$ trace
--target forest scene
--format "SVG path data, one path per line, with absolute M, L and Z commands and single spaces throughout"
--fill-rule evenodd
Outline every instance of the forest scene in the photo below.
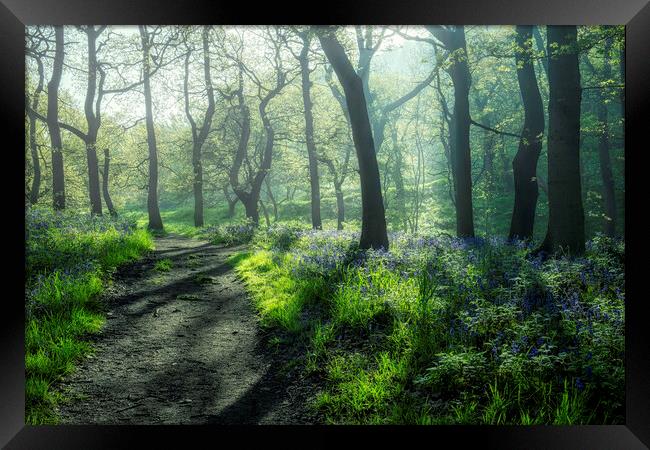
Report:
M 30 424 L 277 424 L 560 425 L 625 423 L 625 30 L 623 26 L 486 26 L 482 25 L 368 26 L 41 26 L 25 28 L 25 423 Z

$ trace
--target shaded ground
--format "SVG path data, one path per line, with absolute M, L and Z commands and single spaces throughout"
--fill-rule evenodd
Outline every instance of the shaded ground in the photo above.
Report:
M 268 345 L 268 336 L 258 326 L 257 318 L 241 283 L 225 259 L 240 248 L 222 249 L 205 242 L 170 235 L 156 239 L 156 250 L 142 260 L 119 271 L 104 298 L 107 309 L 107 322 L 101 333 L 94 338 L 95 354 L 82 363 L 76 371 L 61 384 L 63 392 L 73 400 L 59 407 L 62 424 L 195 424 L 206 423 L 229 424 L 294 424 L 315 423 L 315 418 L 306 408 L 307 396 L 313 393 L 295 365 L 287 364 L 294 356 L 286 352 L 273 352 Z M 172 269 L 163 273 L 153 267 L 161 259 L 171 259 Z

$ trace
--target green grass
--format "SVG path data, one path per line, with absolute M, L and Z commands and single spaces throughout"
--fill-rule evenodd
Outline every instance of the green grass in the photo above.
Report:
M 255 239 L 254 250 L 234 255 L 229 261 L 246 284 L 263 324 L 299 337 L 298 342 L 307 342 L 306 352 L 300 360 L 306 375 L 318 379 L 323 389 L 312 401 L 326 423 L 349 424 L 485 424 L 500 425 L 621 423 L 623 365 L 623 275 L 621 245 L 596 238 L 584 260 L 552 259 L 543 265 L 528 258 L 526 249 L 502 244 L 485 244 L 479 247 L 427 246 L 413 253 L 410 235 L 394 237 L 392 255 L 372 254 L 354 265 L 331 264 L 330 257 L 345 258 L 346 246 L 340 235 L 296 234 L 290 225 L 284 230 L 273 230 Z M 556 303 L 536 306 L 530 302 L 548 302 L 549 297 Z M 571 306 L 576 294 L 582 306 Z
M 279 326 L 292 332 L 301 332 L 306 325 L 300 321 L 302 308 L 306 301 L 313 299 L 319 288 L 318 284 L 300 282 L 292 277 L 289 270 L 275 263 L 272 258 L 272 253 L 268 251 L 261 251 L 254 254 L 250 253 L 239 253 L 229 258 L 229 262 L 244 281 L 253 300 L 261 316 L 262 324 L 266 326 Z
M 193 208 L 188 206 L 171 209 L 160 209 L 161 217 L 163 221 L 164 232 L 161 234 L 171 233 L 193 238 L 201 237 L 202 231 L 205 227 L 194 227 L 194 212 Z M 205 226 L 217 224 L 236 222 L 240 221 L 243 217 L 243 213 L 239 210 L 237 215 L 232 219 L 228 218 L 227 206 L 218 208 L 204 208 L 204 222 Z M 136 221 L 138 227 L 146 228 L 148 223 L 148 216 L 145 208 L 130 208 L 123 212 L 124 216 Z
M 166 272 L 172 269 L 173 264 L 171 260 L 167 258 L 160 260 L 156 262 L 154 266 L 154 270 L 161 272 Z
M 408 367 L 406 359 L 396 358 L 386 352 L 382 352 L 373 359 L 366 355 L 358 353 L 353 353 L 345 356 L 337 355 L 330 359 L 325 369 L 327 380 L 336 387 L 318 395 L 314 405 L 324 413 L 327 421 L 331 423 L 356 424 L 382 424 L 390 422 L 389 417 L 394 407 L 394 400 L 402 395 L 405 385 Z
M 64 216 L 62 220 L 71 225 L 42 227 L 40 233 L 35 229 L 28 240 L 28 270 L 26 314 L 25 335 L 26 405 L 25 422 L 32 425 L 58 423 L 55 406 L 68 399 L 56 389 L 56 383 L 65 376 L 73 372 L 78 361 L 92 353 L 93 349 L 86 339 L 87 334 L 99 332 L 105 320 L 98 298 L 109 281 L 111 272 L 120 265 L 136 259 L 145 252 L 153 249 L 153 242 L 149 233 L 139 228 L 122 234 L 112 227 L 101 231 L 88 227 L 73 217 Z

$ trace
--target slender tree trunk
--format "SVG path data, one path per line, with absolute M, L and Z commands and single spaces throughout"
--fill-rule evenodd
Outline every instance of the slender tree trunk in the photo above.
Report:
M 201 149 L 195 146 L 193 149 L 193 159 L 192 157 L 194 180 L 193 186 L 194 200 L 194 227 L 202 227 L 204 224 L 204 217 L 203 210 L 204 212 L 203 186 L 203 176 L 201 156 Z
M 308 52 L 309 54 L 310 40 L 308 32 L 304 32 L 301 36 L 303 42 L 303 46 L 299 58 L 301 73 L 303 103 L 304 105 L 305 133 L 309 165 L 311 205 L 311 211 L 312 227 L 315 229 L 322 229 L 321 213 L 320 206 L 320 190 L 317 155 L 314 139 L 314 131 L 312 109 L 312 105 L 310 93 L 311 85 Z
M 268 175 L 265 179 L 266 192 L 268 197 L 271 202 L 273 207 L 274 221 L 277 222 L 278 220 L 278 205 L 273 193 L 271 186 L 271 183 L 269 182 L 269 178 Z
M 96 149 L 97 136 L 100 124 L 99 118 L 96 114 L 95 107 L 97 83 L 97 72 L 98 71 L 96 42 L 101 31 L 96 31 L 93 25 L 86 30 L 88 46 L 88 82 L 84 109 L 88 127 L 88 131 L 85 144 L 86 149 L 89 197 L 91 208 L 91 213 L 97 215 L 102 215 L 102 205 L 100 187 L 98 159 Z
M 502 184 L 505 188 L 505 192 L 514 192 L 514 174 L 511 174 L 512 170 L 512 166 L 511 162 L 508 158 L 506 144 L 502 134 L 501 141 L 499 147 L 499 157 L 501 162 L 502 170 Z
M 107 147 L 104 151 L 104 165 L 102 173 L 102 188 L 104 200 L 111 216 L 115 217 L 118 215 L 111 198 L 109 192 L 109 177 L 110 157 L 109 150 Z
M 625 131 L 626 127 L 625 94 L 626 79 L 625 72 L 625 40 L 621 44 L 619 52 L 619 66 L 621 83 L 624 87 L 620 91 L 620 106 L 621 128 L 621 149 L 624 155 L 625 153 Z M 624 236 L 625 232 L 625 227 L 619 227 L 620 234 Z M 623 204 L 621 209 L 624 210 L 625 198 L 622 198 Z M 622 169 L 623 177 L 625 176 L 625 168 L 623 165 Z
M 211 76 L 209 46 L 209 33 L 210 27 L 205 26 L 202 30 L 202 35 L 204 80 L 208 99 L 208 106 L 202 123 L 200 129 L 196 124 L 190 112 L 188 80 L 189 74 L 189 61 L 190 51 L 188 51 L 185 60 L 185 75 L 184 82 L 185 104 L 186 114 L 191 125 L 193 145 L 192 157 L 193 173 L 194 178 L 193 187 L 195 205 L 194 212 L 194 223 L 196 227 L 204 226 L 204 208 L 203 185 L 202 154 L 202 149 L 207 139 L 215 110 L 215 102 Z
M 340 185 L 335 185 L 335 190 L 337 205 L 337 230 L 343 230 L 344 226 L 345 218 L 345 211 L 344 198 L 342 190 Z
M 35 117 L 29 117 L 29 143 L 33 169 L 33 176 L 29 196 L 29 200 L 30 204 L 34 205 L 38 202 L 41 182 L 41 171 L 36 139 L 36 121 Z
M 453 120 L 449 119 L 450 114 L 448 108 L 447 103 L 442 91 L 440 83 L 440 77 L 436 76 L 436 89 L 438 93 L 438 98 L 442 107 L 440 110 L 440 136 L 445 158 L 447 163 L 448 194 L 451 202 L 455 209 L 455 189 L 454 182 L 455 178 L 454 156 L 451 137 L 453 136 Z M 445 138 L 446 132 L 445 123 L 448 126 L 450 139 Z
M 533 235 L 534 222 L 538 193 L 538 183 L 536 175 L 537 162 L 541 151 L 544 128 L 544 115 L 542 102 L 531 57 L 532 48 L 531 44 L 532 26 L 517 26 L 516 42 L 517 46 L 516 54 L 517 74 L 525 115 L 522 135 L 517 153 L 512 163 L 514 177 L 515 195 L 509 238 L 531 239 Z
M 554 26 L 548 25 L 548 29 L 549 81 L 549 128 L 548 151 L 548 179 L 549 221 L 546 237 L 539 250 L 550 252 L 563 250 L 575 255 L 583 253 L 585 244 L 584 223 L 584 213 L 582 201 L 580 173 L 580 114 L 581 90 L 577 43 L 577 26 Z
M 238 147 L 234 159 L 233 164 L 230 171 L 229 178 L 231 186 L 236 195 L 244 206 L 247 219 L 253 220 L 253 223 L 258 223 L 257 209 L 256 205 L 251 205 L 249 200 L 250 196 L 239 184 L 239 171 L 247 154 L 247 149 L 250 136 L 250 112 L 245 102 L 243 94 L 243 74 L 240 69 L 239 76 L 239 89 L 236 93 L 240 110 L 241 120 L 240 126 L 241 130 L 239 137 Z M 257 221 L 253 218 L 257 216 Z
M 159 209 L 157 188 L 158 190 L 158 162 L 157 147 L 153 120 L 151 91 L 150 82 L 150 49 L 151 43 L 146 26 L 139 26 L 143 50 L 143 65 L 144 91 L 146 118 L 147 139 L 149 152 L 149 172 L 148 195 L 147 205 L 148 207 L 148 229 L 162 231 L 163 229 L 163 224 Z
M 99 177 L 98 160 L 96 150 L 96 142 L 86 143 L 86 153 L 88 169 L 89 195 L 91 206 L 91 210 L 92 214 L 98 215 L 102 214 L 101 198 L 100 194 Z
M 471 80 L 467 58 L 466 40 L 463 26 L 456 26 L 452 28 L 430 27 L 430 32 L 442 42 L 450 53 L 451 66 L 448 70 L 454 87 L 454 109 L 450 131 L 451 149 L 454 173 L 457 237 L 474 237 L 474 232 L 472 192 L 470 135 L 469 92 Z
M 408 226 L 406 210 L 406 197 L 404 184 L 404 180 L 402 175 L 403 157 L 401 150 L 398 145 L 397 138 L 397 134 L 395 129 L 393 129 L 391 135 L 395 157 L 395 161 L 393 170 L 394 174 L 396 194 L 396 206 L 403 231 L 408 232 Z
M 352 127 L 354 144 L 356 149 L 360 175 L 362 204 L 362 227 L 360 245 L 361 249 L 374 248 L 385 248 L 389 247 L 379 173 L 370 124 L 361 78 L 356 73 L 343 48 L 333 34 L 325 32 L 319 34 L 321 45 L 329 61 L 332 65 L 344 90 Z
M 615 235 L 617 214 L 616 207 L 614 181 L 610 156 L 610 148 L 608 114 L 608 107 L 601 89 L 596 94 L 598 99 L 597 114 L 601 132 L 599 137 L 598 148 L 601 175 L 603 184 L 604 232 L 607 236 L 613 237 Z M 610 57 L 612 42 L 611 36 L 605 42 L 603 60 L 603 79 L 608 81 L 611 77 L 611 72 Z
M 454 87 L 454 150 L 456 173 L 455 184 L 457 219 L 457 236 L 462 237 L 474 237 L 472 195 L 470 136 L 470 126 L 469 103 L 468 97 L 471 80 L 466 57 L 467 53 L 465 41 L 464 28 L 459 26 L 454 33 L 452 38 L 455 45 L 452 50 L 458 53 L 451 69 L 451 74 Z M 458 50 L 462 50 L 462 58 L 460 54 Z
M 259 109 L 263 124 L 266 131 L 266 143 L 261 165 L 251 184 L 250 199 L 250 208 L 254 208 L 254 212 L 247 207 L 247 216 L 250 217 L 255 225 L 259 225 L 259 214 L 257 206 L 260 200 L 261 189 L 263 182 L 271 167 L 272 157 L 272 153 L 275 135 L 269 119 L 266 114 L 266 106 L 271 97 L 266 97 L 269 99 L 265 102 L 263 99 Z
M 30 202 L 32 205 L 36 204 L 39 198 L 41 179 L 41 175 L 40 160 L 37 147 L 36 136 L 36 117 L 32 114 L 28 114 L 29 118 L 29 143 L 33 167 L 33 176 L 30 194 Z M 44 73 L 43 64 L 40 58 L 36 59 L 38 69 L 39 79 L 38 84 L 31 103 L 31 107 L 35 112 L 38 108 L 40 95 L 43 90 L 44 82 Z
M 622 44 L 619 51 L 619 69 L 620 73 L 621 83 L 624 87 L 626 85 L 625 64 L 625 48 L 624 44 Z M 620 91 L 620 110 L 621 116 L 623 123 L 622 136 L 623 134 L 623 141 L 624 143 L 625 129 L 625 125 L 624 127 L 625 119 L 625 88 L 623 87 Z
M 52 75 L 48 85 L 48 93 L 47 122 L 52 148 L 52 182 L 53 208 L 56 210 L 61 210 L 65 208 L 65 184 L 63 159 L 61 133 L 58 118 L 58 91 L 61 78 L 64 59 L 64 32 L 62 26 L 55 26 L 55 38 L 56 44 Z

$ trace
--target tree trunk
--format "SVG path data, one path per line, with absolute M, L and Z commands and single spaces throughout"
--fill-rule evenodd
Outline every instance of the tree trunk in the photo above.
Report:
M 451 66 L 448 70 L 454 87 L 454 109 L 450 131 L 450 142 L 454 174 L 457 236 L 462 237 L 474 237 L 472 193 L 470 137 L 469 90 L 471 83 L 471 77 L 468 65 L 465 35 L 463 26 L 456 26 L 452 28 L 430 27 L 430 32 L 444 44 L 450 54 Z
M 549 56 L 549 127 L 548 150 L 548 180 L 549 220 L 546 238 L 539 249 L 547 252 L 566 251 L 573 255 L 582 254 L 585 246 L 584 223 L 584 214 L 581 191 L 580 168 L 580 114 L 581 90 L 577 43 L 577 26 L 548 26 L 548 42 L 547 52 Z
M 334 35 L 326 32 L 321 32 L 319 38 L 323 49 L 337 76 L 343 87 L 352 127 L 354 144 L 356 149 L 360 175 L 362 204 L 362 227 L 360 245 L 361 249 L 376 248 L 383 248 L 388 249 L 389 244 L 388 239 L 379 173 L 370 124 L 361 78 L 357 75 L 344 50 Z
M 98 71 L 96 41 L 101 31 L 95 30 L 94 26 L 90 26 L 86 29 L 88 48 L 88 80 L 86 96 L 84 108 L 88 129 L 85 145 L 86 149 L 87 163 L 89 198 L 91 206 L 91 213 L 97 215 L 102 215 L 102 205 L 100 187 L 98 159 L 96 149 L 97 136 L 100 124 L 100 120 L 95 111 L 95 98 L 97 86 L 97 69 Z
M 101 215 L 102 211 L 101 196 L 100 192 L 99 177 L 98 160 L 96 150 L 96 142 L 91 142 L 86 144 L 86 152 L 88 171 L 89 195 L 91 206 L 91 213 L 95 215 Z
M 258 207 L 259 197 L 254 198 L 249 194 L 245 194 L 244 198 L 240 198 L 245 208 L 246 216 L 255 226 L 259 225 L 259 212 Z
M 311 85 L 308 54 L 310 45 L 310 40 L 309 35 L 306 31 L 302 36 L 303 44 L 299 59 L 301 71 L 302 89 L 303 102 L 304 106 L 305 130 L 305 134 L 309 165 L 311 204 L 311 211 L 312 227 L 315 229 L 322 229 L 321 213 L 320 208 L 320 191 L 317 156 L 314 138 L 312 107 L 310 92 Z
M 625 99 L 625 88 L 626 84 L 625 67 L 625 41 L 623 41 L 620 46 L 619 55 L 619 66 L 621 83 L 624 87 L 620 89 L 620 106 L 621 128 L 621 147 L 623 155 L 625 154 L 625 136 L 626 122 Z M 619 227 L 620 233 L 624 236 L 625 232 L 625 226 Z M 623 175 L 623 181 L 625 181 L 625 168 L 623 163 L 622 171 Z M 625 199 L 623 199 L 623 203 L 625 203 Z M 622 209 L 624 210 L 624 204 Z
M 286 72 L 278 72 L 275 87 L 269 90 L 261 100 L 258 108 L 265 134 L 266 140 L 261 162 L 255 174 L 250 181 L 250 192 L 246 192 L 239 184 L 239 171 L 244 160 L 248 158 L 247 149 L 250 136 L 250 114 L 244 100 L 243 79 L 243 67 L 240 63 L 239 82 L 239 89 L 235 92 L 241 112 L 241 133 L 238 147 L 229 176 L 233 190 L 245 206 L 247 216 L 256 227 L 259 223 L 258 205 L 262 185 L 271 168 L 275 135 L 271 122 L 266 110 L 269 103 L 274 97 L 278 95 L 287 82 L 286 77 Z M 276 47 L 276 61 L 280 58 Z M 275 69 L 281 71 L 280 67 Z
M 192 156 L 193 174 L 194 178 L 193 185 L 194 201 L 195 205 L 194 212 L 194 223 L 196 227 L 200 227 L 204 225 L 203 171 L 202 168 L 202 149 L 209 133 L 215 109 L 215 104 L 214 95 L 211 77 L 209 47 L 209 27 L 205 26 L 202 30 L 202 35 L 204 79 L 207 93 L 208 103 L 207 109 L 202 123 L 199 129 L 190 112 L 188 80 L 189 74 L 189 57 L 191 53 L 188 49 L 185 59 L 185 75 L 184 82 L 185 108 L 186 114 L 191 125 L 193 147 Z
M 236 204 L 239 200 L 237 196 L 235 195 L 234 199 L 231 199 L 229 194 L 228 191 L 228 185 L 224 185 L 223 190 L 224 196 L 228 204 L 228 218 L 233 218 L 235 214 L 235 208 Z
M 148 195 L 147 205 L 148 207 L 148 228 L 152 230 L 163 231 L 163 224 L 159 209 L 157 189 L 158 189 L 158 164 L 157 147 L 153 120 L 151 90 L 150 85 L 150 56 L 149 52 L 151 43 L 145 26 L 140 25 L 140 32 L 143 50 L 143 65 L 144 91 L 146 118 L 147 139 L 149 152 L 149 172 Z
M 453 35 L 452 41 L 455 45 L 450 50 L 455 52 L 456 57 L 450 71 L 454 88 L 454 144 L 453 149 L 456 171 L 455 184 L 457 219 L 457 237 L 474 237 L 472 197 L 471 159 L 470 144 L 470 126 L 469 103 L 468 97 L 471 80 L 466 57 L 466 48 L 464 30 L 462 26 L 457 28 Z M 460 55 L 459 50 L 462 50 L 462 58 Z
M 36 136 L 36 117 L 32 114 L 28 114 L 29 118 L 29 143 L 33 167 L 33 176 L 30 194 L 30 202 L 32 205 L 36 204 L 39 198 L 41 179 L 41 175 L 40 160 L 37 147 Z M 38 108 L 40 95 L 43 90 L 44 80 L 44 72 L 42 60 L 38 57 L 36 60 L 38 67 L 39 81 L 33 97 L 31 107 L 35 112 Z
M 343 224 L 345 221 L 345 211 L 344 198 L 342 190 L 340 185 L 335 185 L 335 189 L 337 205 L 337 230 L 343 230 L 344 227 Z
M 63 159 L 61 133 L 58 118 L 58 91 L 61 78 L 64 59 L 64 32 L 62 26 L 55 26 L 55 37 L 56 45 L 52 75 L 48 85 L 48 93 L 47 122 L 52 148 L 52 182 L 53 208 L 56 210 L 61 210 L 65 208 L 65 184 Z
M 401 150 L 398 145 L 396 130 L 393 128 L 391 135 L 392 139 L 393 149 L 395 156 L 395 161 L 393 171 L 393 176 L 395 180 L 396 198 L 396 207 L 399 216 L 398 220 L 400 221 L 404 232 L 408 232 L 408 226 L 406 210 L 406 197 L 404 184 L 404 180 L 402 175 L 403 157 Z
M 598 105 L 597 110 L 597 114 L 601 132 L 599 137 L 598 148 L 601 175 L 603 184 L 604 232 L 607 236 L 614 237 L 616 228 L 616 211 L 615 192 L 610 155 L 609 127 L 608 120 L 608 108 L 603 94 L 601 90 L 597 90 Z M 611 77 L 611 72 L 610 57 L 612 42 L 612 38 L 608 37 L 605 42 L 603 60 L 603 79 L 608 81 Z
M 512 170 L 512 166 L 511 162 L 508 157 L 507 152 L 506 143 L 502 134 L 501 137 L 501 141 L 499 147 L 499 157 L 501 162 L 502 170 L 502 184 L 505 188 L 505 192 L 514 192 L 514 174 L 511 174 Z
M 203 173 L 202 169 L 201 152 L 200 147 L 194 146 L 193 151 L 193 159 L 192 157 L 194 180 L 193 184 L 194 202 L 194 227 L 202 227 L 204 224 L 203 209 L 204 211 L 203 186 Z
M 270 220 L 269 215 L 265 204 L 260 198 L 259 203 L 261 205 L 267 227 L 270 227 Z
M 102 187 L 104 200 L 111 216 L 116 217 L 118 214 L 114 207 L 112 200 L 110 196 L 108 187 L 109 185 L 109 175 L 110 159 L 109 150 L 107 147 L 104 151 L 104 165 L 102 175 Z
M 531 44 L 532 26 L 517 26 L 516 42 L 517 46 L 516 54 L 517 74 L 525 115 L 523 129 L 517 153 L 512 163 L 514 179 L 515 194 L 514 205 L 510 227 L 509 238 L 532 239 L 538 192 L 538 182 L 536 176 L 536 168 L 542 145 L 542 139 L 545 125 L 542 101 L 538 86 L 531 56 L 532 48 Z
M 267 195 L 273 206 L 274 220 L 276 223 L 278 220 L 278 205 L 272 191 L 271 184 L 269 181 L 268 175 L 265 179 L 265 183 Z
M 256 221 L 252 218 L 257 215 L 257 205 L 249 205 L 249 199 L 250 195 L 239 185 L 239 171 L 244 159 L 247 154 L 247 148 L 250 136 L 250 112 L 245 102 L 243 94 L 243 75 L 240 69 L 239 78 L 240 87 L 236 94 L 238 101 L 241 118 L 241 132 L 239 138 L 238 146 L 230 172 L 229 177 L 230 183 L 233 190 L 245 208 L 246 217 L 256 223 L 260 220 L 258 216 Z

